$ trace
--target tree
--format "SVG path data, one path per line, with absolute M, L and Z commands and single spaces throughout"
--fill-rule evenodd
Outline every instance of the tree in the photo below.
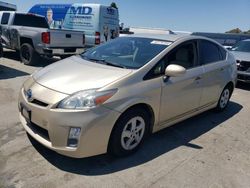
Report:
M 115 2 L 112 2 L 110 6 L 116 9 L 118 9 L 118 8 Z
M 246 31 L 245 30 L 244 34 L 250 34 L 250 30 Z
M 236 28 L 234 29 L 233 29 L 229 31 L 225 32 L 228 33 L 242 33 L 242 30 L 238 29 L 240 28 Z

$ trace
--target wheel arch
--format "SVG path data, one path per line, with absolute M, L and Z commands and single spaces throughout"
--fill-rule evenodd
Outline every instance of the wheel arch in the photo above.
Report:
M 134 104 L 127 108 L 120 116 L 117 121 L 118 121 L 122 114 L 126 113 L 128 111 L 133 109 L 138 108 L 142 109 L 146 111 L 150 117 L 150 133 L 152 133 L 153 128 L 155 121 L 155 114 L 153 109 L 149 104 L 143 103 L 137 103 L 139 104 Z
M 29 38 L 25 37 L 20 37 L 20 46 L 26 43 L 30 44 L 34 49 L 34 47 L 33 40 Z
M 151 134 L 152 133 L 155 122 L 155 114 L 153 109 L 149 104 L 143 103 L 136 103 L 138 104 L 134 104 L 126 108 L 127 109 L 123 111 L 120 115 L 115 122 L 115 123 L 111 131 L 111 133 L 109 137 L 108 146 L 107 150 L 109 150 L 110 146 L 110 142 L 111 142 L 112 135 L 116 127 L 117 123 L 122 116 L 124 114 L 129 111 L 133 109 L 139 108 L 145 110 L 148 114 L 150 117 L 150 121 L 149 134 Z
M 227 83 L 223 89 L 223 91 L 226 87 L 230 87 L 229 88 L 231 92 L 230 93 L 230 98 L 234 90 L 235 86 L 233 82 L 231 81 Z

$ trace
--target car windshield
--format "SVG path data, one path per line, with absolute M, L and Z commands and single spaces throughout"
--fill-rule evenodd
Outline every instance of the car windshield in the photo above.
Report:
M 171 44 L 171 42 L 153 39 L 148 38 L 130 37 L 120 37 L 97 47 L 91 49 L 82 54 L 81 55 L 83 59 L 89 60 L 97 63 L 101 63 L 112 66 L 131 69 L 137 69 L 141 67 L 147 63 Z
M 231 50 L 234 51 L 249 52 L 250 52 L 250 41 L 242 41 L 238 42 L 235 46 L 233 46 Z

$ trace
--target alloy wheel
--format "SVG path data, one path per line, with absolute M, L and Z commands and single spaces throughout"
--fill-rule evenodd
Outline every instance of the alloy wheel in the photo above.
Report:
M 225 89 L 222 94 L 220 100 L 220 108 L 222 108 L 222 109 L 226 107 L 228 103 L 230 97 L 230 93 L 229 89 Z
M 122 147 L 126 150 L 131 150 L 135 148 L 135 147 L 139 145 L 143 137 L 145 130 L 145 122 L 143 118 L 138 116 L 129 120 L 127 124 L 125 126 L 121 135 L 121 143 Z

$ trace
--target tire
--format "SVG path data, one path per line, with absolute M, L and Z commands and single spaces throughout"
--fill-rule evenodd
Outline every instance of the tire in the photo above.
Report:
M 111 135 L 109 143 L 108 152 L 112 155 L 120 157 L 126 156 L 138 150 L 138 149 L 144 141 L 149 132 L 150 122 L 150 117 L 148 113 L 144 110 L 140 108 L 134 108 L 130 110 L 121 115 L 121 116 L 116 123 Z
M 223 90 L 220 96 L 219 100 L 215 109 L 217 112 L 221 112 L 226 109 L 226 108 L 228 105 L 232 92 L 232 88 L 230 86 L 226 86 Z
M 26 43 L 24 43 L 23 45 L 22 43 L 20 50 L 20 54 L 21 62 L 25 64 L 26 65 L 34 65 L 38 63 L 37 61 L 39 61 L 39 56 L 38 54 L 30 44 Z

